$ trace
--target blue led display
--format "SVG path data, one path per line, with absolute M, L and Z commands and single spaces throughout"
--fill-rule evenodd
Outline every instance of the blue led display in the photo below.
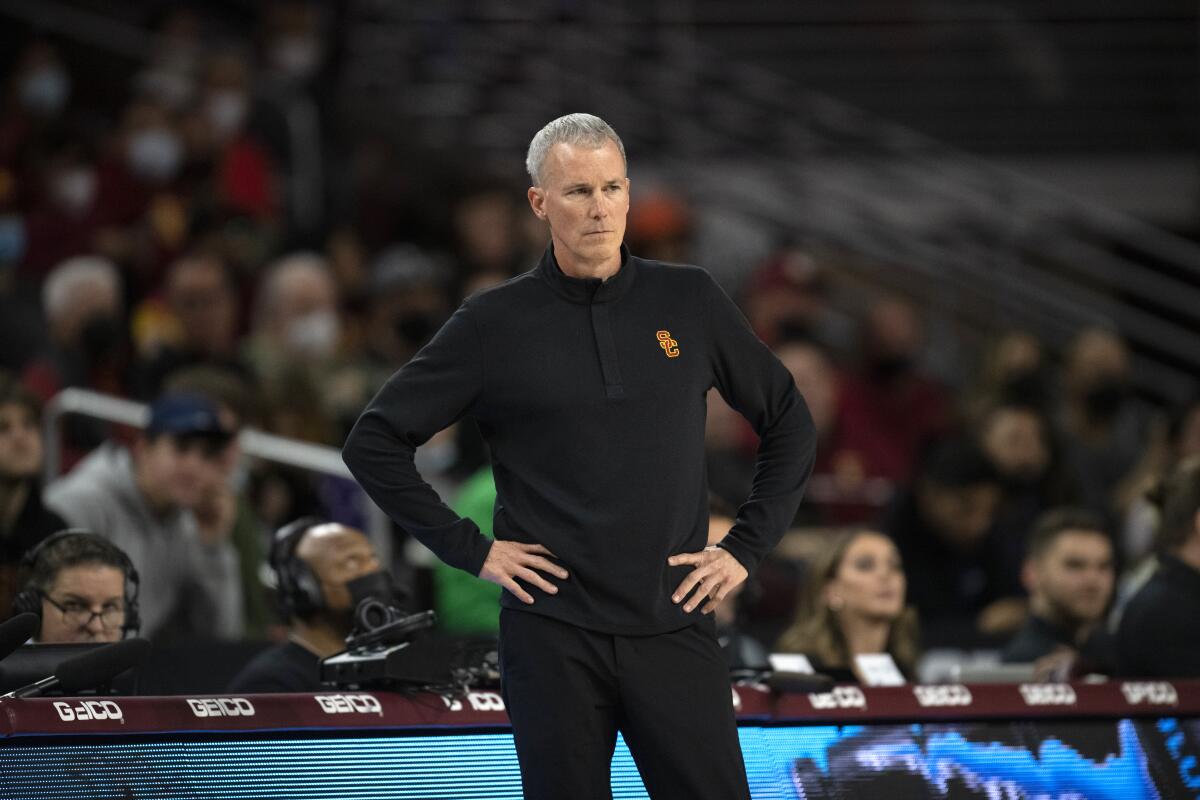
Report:
M 1195 753 L 1200 725 L 1192 720 L 1149 720 L 967 723 L 854 726 L 742 727 L 739 732 L 754 800 L 836 797 L 845 800 L 876 797 L 883 791 L 896 798 L 992 797 L 1052 799 L 1139 800 L 1198 796 Z M 505 800 L 521 798 L 519 774 L 511 735 L 494 734 L 432 736 L 209 739 L 155 738 L 133 743 L 107 736 L 69 745 L 50 738 L 31 738 L 0 743 L 0 798 L 337 798 L 376 798 Z M 647 796 L 625 742 L 619 738 L 612 771 L 613 798 L 643 798 Z

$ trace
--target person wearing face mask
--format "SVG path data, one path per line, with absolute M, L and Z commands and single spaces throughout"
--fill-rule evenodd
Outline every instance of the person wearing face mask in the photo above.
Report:
M 858 369 L 844 376 L 838 396 L 837 415 L 842 426 L 840 459 L 853 459 L 869 468 L 872 475 L 884 478 L 898 485 L 910 482 L 922 444 L 948 431 L 951 421 L 949 395 L 941 383 L 923 373 L 918 364 L 925 342 L 922 321 L 916 308 L 908 300 L 892 297 L 877 301 L 869 309 L 862 334 L 861 363 Z
M 24 221 L 24 252 L 17 266 L 19 276 L 31 282 L 41 280 L 53 266 L 68 258 L 91 252 L 98 225 L 98 183 L 94 146 L 85 133 L 74 129 L 64 129 L 42 138 L 48 153 L 44 166 L 36 176 L 34 183 L 39 189 Z
M 1112 527 L 1141 491 L 1141 477 L 1155 472 L 1165 455 L 1166 425 L 1133 393 L 1131 356 L 1123 339 L 1114 332 L 1097 328 L 1083 330 L 1070 345 L 1062 369 L 1063 400 L 1058 419 L 1062 433 L 1064 465 L 1079 487 L 1081 504 L 1104 516 Z
M 120 274 L 113 263 L 99 256 L 78 256 L 61 263 L 50 272 L 42 286 L 42 306 L 50 334 L 48 346 L 38 355 L 28 361 L 22 371 L 21 380 L 43 403 L 66 387 L 78 387 L 121 396 L 128 396 L 131 383 L 129 352 L 122 299 L 123 288 Z M 62 464 L 68 469 L 85 452 L 103 442 L 108 432 L 108 424 L 80 417 L 67 419 L 62 432 Z
M 1015 400 L 1001 400 L 995 402 L 984 411 L 975 429 L 979 446 L 995 468 L 1002 485 L 1003 497 L 997 514 L 996 527 L 1002 537 L 1020 540 L 1033 528 L 1038 516 L 1049 508 L 1075 501 L 1077 492 L 1061 468 L 1048 422 L 1037 407 Z
M 288 640 L 260 653 L 235 676 L 227 691 L 234 693 L 320 692 L 320 661 L 346 649 L 345 641 L 354 627 L 354 611 L 364 599 L 373 599 L 395 607 L 400 602 L 389 575 L 383 569 L 371 543 L 362 531 L 307 516 L 281 527 L 273 537 L 269 560 L 275 579 L 280 612 L 288 624 Z
M 863 680 L 854 658 L 859 655 L 887 653 L 906 677 L 914 676 L 918 653 L 916 612 L 905 605 L 907 582 L 899 551 L 887 535 L 868 529 L 851 529 L 835 535 L 810 565 L 794 622 L 782 635 L 775 648 L 777 652 L 801 653 L 807 656 L 816 671 L 830 676 L 838 682 L 854 683 Z

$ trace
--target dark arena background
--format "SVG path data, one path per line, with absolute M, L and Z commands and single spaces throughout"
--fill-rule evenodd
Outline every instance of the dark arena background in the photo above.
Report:
M 0 745 L 0 797 L 521 798 L 521 778 L 497 673 L 498 587 L 446 565 L 370 501 L 341 459 L 342 444 L 376 391 L 429 342 L 466 298 L 536 268 L 550 236 L 527 202 L 526 148 L 546 122 L 574 111 L 599 115 L 623 138 L 631 184 L 625 242 L 634 256 L 705 267 L 791 374 L 814 419 L 818 455 L 799 510 L 777 547 L 715 614 L 753 798 L 969 798 L 1046 800 L 1200 798 L 1200 172 L 1200 2 L 1179 0 L 751 0 L 326 1 L 0 0 L 0 621 L 34 610 L 40 629 L 0 628 L 1 692 Z M 248 692 L 237 688 L 247 666 L 282 647 L 315 654 L 291 591 L 329 604 L 328 588 L 291 589 L 280 579 L 277 529 L 308 516 L 360 531 L 396 590 L 368 614 L 353 580 L 337 579 L 347 621 L 313 691 Z M 843 611 L 827 594 L 843 566 L 821 567 L 846 530 L 879 532 L 900 566 L 904 610 L 886 619 L 893 682 L 855 661 L 834 664 L 804 621 Z M 449 507 L 491 536 L 499 500 L 488 446 L 470 414 L 418 446 L 414 464 Z M 54 576 L 37 585 L 36 545 L 64 527 L 88 527 L 129 554 L 120 609 L 54 598 Z M 704 451 L 712 520 L 730 525 L 752 490 L 758 434 L 715 389 L 708 392 Z M 1091 568 L 1042 534 L 1049 514 L 1067 509 L 1105 554 Z M 153 648 L 113 670 L 85 629 L 148 638 Z M 613 797 L 648 797 L 623 738 L 612 761 Z M 1162 580 L 1185 589 L 1133 630 L 1121 620 Z M 212 409 L 211 430 L 183 420 L 182 396 Z M 664 329 L 653 356 L 692 346 Z M 1034 633 L 1052 641 L 1036 653 L 1018 646 Z M 153 455 L 164 429 L 178 452 Z

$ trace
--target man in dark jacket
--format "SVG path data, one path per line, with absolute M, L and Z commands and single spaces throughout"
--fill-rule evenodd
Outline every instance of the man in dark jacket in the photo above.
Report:
M 345 443 L 344 459 L 372 498 L 399 524 L 449 564 L 501 585 L 501 672 L 527 799 L 609 797 L 610 761 L 618 730 L 624 734 L 652 797 L 749 798 L 729 696 L 728 673 L 709 614 L 774 546 L 794 516 L 813 462 L 815 437 L 811 417 L 788 372 L 752 332 L 740 312 L 704 270 L 637 259 L 622 244 L 630 196 L 623 146 L 612 128 L 592 115 L 574 114 L 553 121 L 534 137 L 529 149 L 530 207 L 550 228 L 551 244 L 536 269 L 468 298 L 432 341 L 385 385 L 363 414 Z M 412 452 L 431 435 L 470 413 L 490 446 L 497 489 L 494 543 L 446 507 L 415 471 Z M 762 437 L 753 488 L 727 537 L 709 549 L 703 445 L 707 390 L 714 385 Z

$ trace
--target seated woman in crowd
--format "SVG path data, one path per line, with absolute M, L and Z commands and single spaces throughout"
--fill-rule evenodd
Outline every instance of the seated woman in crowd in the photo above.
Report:
M 842 682 L 858 682 L 862 679 L 854 660 L 857 655 L 888 653 L 906 677 L 912 677 L 918 656 L 916 613 L 905 606 L 906 580 L 898 551 L 890 539 L 877 531 L 856 529 L 839 533 L 829 541 L 827 548 L 810 564 L 795 621 L 781 637 L 775 649 L 780 652 L 804 653 L 816 670 Z

